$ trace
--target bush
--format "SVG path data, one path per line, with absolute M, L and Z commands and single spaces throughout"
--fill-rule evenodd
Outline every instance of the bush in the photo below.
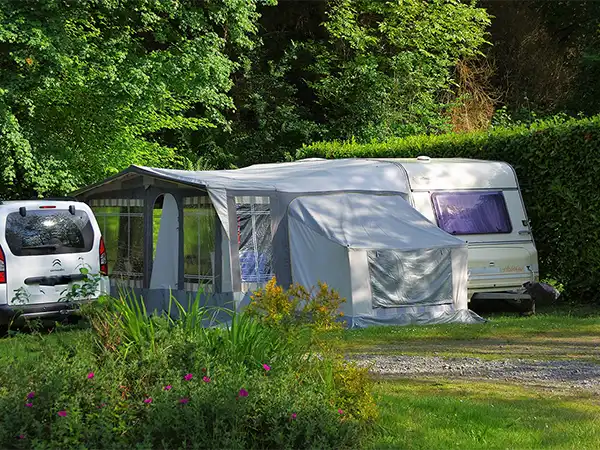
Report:
M 145 316 L 141 300 L 131 297 L 103 300 L 83 310 L 93 325 L 91 329 L 42 335 L 18 335 L 0 342 L 0 448 L 139 448 L 146 449 L 211 448 L 354 448 L 364 437 L 376 416 L 366 372 L 323 354 L 314 356 L 309 340 L 303 338 L 301 328 L 285 331 L 275 327 L 267 327 L 247 315 L 230 313 L 230 320 L 218 327 L 202 328 L 199 323 L 211 312 L 196 304 L 178 318 Z
M 284 290 L 273 277 L 264 287 L 254 293 L 245 313 L 269 328 L 283 333 L 292 331 L 295 340 L 304 331 L 308 330 L 313 350 L 317 349 L 319 353 L 316 359 L 320 361 L 316 376 L 325 382 L 331 398 L 335 400 L 339 413 L 366 423 L 372 423 L 378 418 L 378 411 L 371 393 L 372 383 L 369 377 L 367 368 L 360 368 L 342 357 L 334 344 L 339 339 L 339 335 L 325 332 L 340 331 L 344 325 L 340 319 L 344 316 L 339 310 L 341 304 L 345 302 L 334 289 L 328 287 L 327 283 L 319 282 L 317 287 L 309 291 L 297 283 Z M 320 339 L 325 335 L 327 339 Z
M 564 285 L 566 297 L 579 300 L 600 299 L 600 293 L 597 288 L 600 282 L 600 192 L 596 187 L 600 174 L 600 116 L 582 119 L 556 118 L 531 124 L 482 132 L 431 136 L 417 136 L 362 145 L 351 142 L 322 142 L 300 149 L 296 155 L 298 159 L 312 157 L 335 158 L 399 158 L 423 155 L 442 158 L 457 157 L 507 161 L 517 172 L 539 253 L 542 276 L 553 278 Z
M 296 327 L 307 326 L 317 331 L 340 329 L 344 325 L 340 320 L 344 315 L 338 310 L 345 301 L 334 289 L 330 289 L 326 283 L 319 282 L 317 289 L 308 290 L 302 285 L 295 283 L 287 291 L 278 285 L 274 276 L 265 286 L 254 293 L 251 297 L 251 301 L 245 312 L 267 326 L 286 330 Z
M 326 283 L 319 282 L 317 289 L 308 290 L 303 286 L 297 283 L 289 287 L 287 291 L 277 284 L 277 280 L 274 276 L 267 284 L 252 295 L 250 303 L 246 309 L 246 313 L 266 326 L 286 330 L 306 326 L 316 331 L 338 330 L 344 325 L 340 319 L 345 315 L 338 309 L 347 300 L 342 298 L 334 289 L 330 289 Z

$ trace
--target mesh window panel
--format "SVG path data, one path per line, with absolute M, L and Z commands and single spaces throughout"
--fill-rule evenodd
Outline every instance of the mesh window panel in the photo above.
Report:
M 273 277 L 272 260 L 272 239 L 270 206 L 268 197 L 244 197 L 236 199 L 238 230 L 239 255 L 242 283 L 263 285 Z
M 373 302 L 373 308 L 389 308 L 410 305 L 434 305 L 448 303 L 452 303 L 452 261 L 450 249 L 421 249 L 413 251 L 385 250 L 368 251 L 368 262 Z
M 143 287 L 143 279 L 144 217 L 143 219 L 144 207 L 143 200 L 137 199 L 103 199 L 90 201 L 90 205 L 97 219 L 103 235 L 108 256 L 109 272 L 112 285 L 122 285 L 128 287 Z

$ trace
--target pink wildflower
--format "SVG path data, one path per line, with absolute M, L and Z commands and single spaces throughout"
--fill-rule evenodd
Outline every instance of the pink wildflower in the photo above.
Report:
M 343 413 L 345 412 L 341 409 L 338 409 L 338 413 L 341 415 L 345 414 Z
M 189 399 L 187 398 L 181 398 L 179 401 L 180 404 L 187 404 L 189 401 Z
M 211 379 L 207 376 L 205 376 L 201 379 L 206 383 L 210 383 L 211 381 Z
M 59 410 L 57 414 L 61 417 L 65 417 L 67 416 L 67 412 L 65 410 L 61 410 L 60 412 Z
M 291 419 L 293 420 L 297 418 L 297 414 L 296 413 L 292 413 L 291 415 Z
M 88 372 L 87 378 L 89 379 L 93 379 L 95 375 L 94 372 L 90 372 L 89 374 Z
M 168 391 L 172 389 L 172 386 L 170 385 L 168 385 L 163 388 L 165 389 L 163 390 Z
M 265 364 L 262 365 L 262 366 L 265 371 L 267 372 L 271 370 L 271 367 L 269 365 Z
M 26 405 L 25 406 L 29 408 L 33 407 L 33 403 L 29 402 L 24 404 Z
M 29 399 L 33 399 L 35 396 L 35 392 L 31 391 L 33 392 L 29 392 L 27 395 L 28 400 Z
M 143 402 L 146 404 L 149 404 L 153 402 L 151 401 L 153 401 L 151 397 L 149 397 L 145 399 L 144 400 Z
M 17 438 L 23 440 L 21 439 L 25 439 L 25 435 L 24 434 L 20 434 Z
M 247 397 L 249 393 L 248 392 L 246 389 L 242 388 L 243 389 L 240 389 L 239 393 L 239 397 Z
M 189 381 L 193 378 L 193 374 L 189 373 L 184 376 L 184 380 Z

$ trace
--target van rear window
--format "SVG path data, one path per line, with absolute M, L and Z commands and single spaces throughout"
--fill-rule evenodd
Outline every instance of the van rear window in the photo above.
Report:
M 460 235 L 512 233 L 512 228 L 503 193 L 499 191 L 487 191 L 483 192 L 440 192 L 431 194 L 435 213 L 439 227 L 451 234 Z
M 79 253 L 85 253 L 91 251 L 94 243 L 94 233 L 91 221 L 86 212 L 78 210 L 73 214 L 65 210 L 28 210 L 24 218 L 19 212 L 11 213 L 7 216 L 5 236 L 9 248 L 15 256 L 22 256 Z

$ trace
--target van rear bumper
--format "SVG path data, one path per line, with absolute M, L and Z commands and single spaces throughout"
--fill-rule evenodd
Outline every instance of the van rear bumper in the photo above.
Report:
M 78 312 L 80 306 L 89 301 L 81 302 L 58 302 L 22 305 L 0 305 L 0 325 L 7 325 L 15 322 L 19 322 L 27 320 L 40 319 L 54 320 L 67 317 Z

